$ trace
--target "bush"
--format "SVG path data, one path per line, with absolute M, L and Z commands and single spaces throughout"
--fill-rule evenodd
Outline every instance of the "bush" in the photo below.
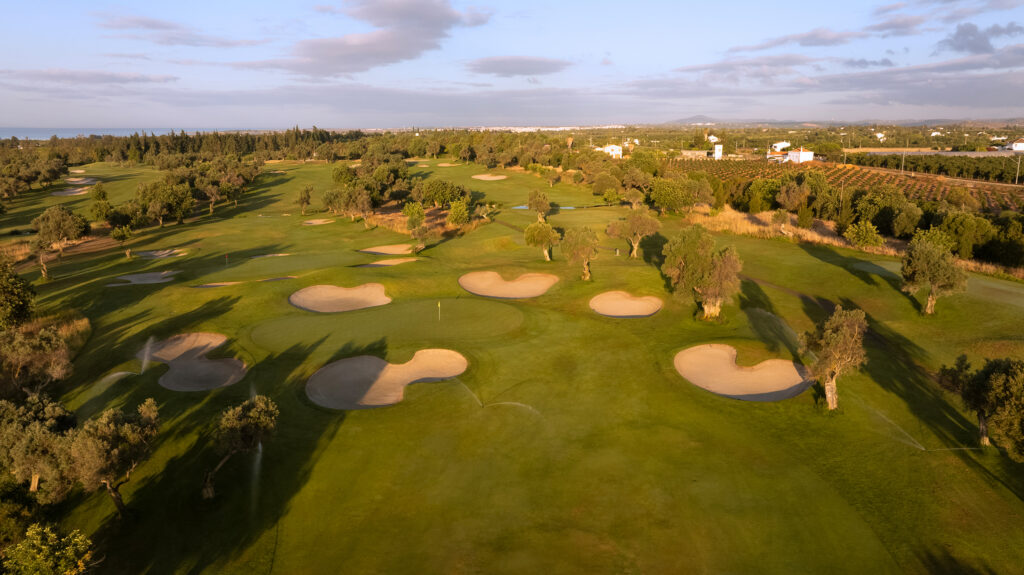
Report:
M 804 229 L 810 229 L 813 224 L 813 212 L 811 208 L 805 204 L 800 206 L 797 213 L 797 226 Z
M 857 247 L 876 247 L 884 244 L 884 240 L 874 225 L 870 222 L 865 220 L 861 220 L 848 227 L 843 234 L 846 239 L 852 244 Z

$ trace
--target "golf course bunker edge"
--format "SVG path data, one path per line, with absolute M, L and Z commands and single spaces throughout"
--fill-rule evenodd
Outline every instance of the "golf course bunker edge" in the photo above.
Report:
M 806 369 L 795 362 L 778 359 L 765 360 L 752 367 L 744 367 L 736 364 L 737 350 L 732 346 L 720 344 L 704 344 L 679 351 L 674 358 L 674 366 L 680 375 L 694 385 L 721 396 L 748 401 L 766 402 L 783 400 L 797 396 L 812 384 Z
M 424 349 L 416 352 L 410 361 L 400 364 L 392 364 L 378 357 L 365 355 L 342 359 L 328 364 L 321 368 L 308 379 L 305 388 L 307 397 L 314 403 L 325 408 L 343 410 L 367 409 L 397 404 L 403 400 L 405 387 L 413 383 L 446 380 L 464 373 L 468 366 L 466 358 L 457 352 L 445 349 Z

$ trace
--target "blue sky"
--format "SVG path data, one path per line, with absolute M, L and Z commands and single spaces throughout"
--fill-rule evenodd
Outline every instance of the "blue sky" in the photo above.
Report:
M 0 126 L 91 128 L 273 129 L 298 125 L 340 129 L 413 126 L 564 125 L 658 122 L 702 114 L 721 119 L 865 120 L 1024 117 L 1024 0 L 913 0 L 873 3 L 539 1 L 373 0 L 290 2 L 205 0 L 116 4 L 62 1 L 9 3 L 0 27 Z

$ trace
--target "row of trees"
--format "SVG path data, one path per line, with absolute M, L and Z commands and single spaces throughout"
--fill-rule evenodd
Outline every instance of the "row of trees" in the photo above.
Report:
M 903 169 L 910 172 L 920 172 L 957 178 L 985 180 L 1009 184 L 1013 184 L 1018 177 L 1018 158 L 1009 156 L 985 157 L 930 155 L 885 155 L 851 154 L 847 158 L 847 162 L 857 165 L 895 169 Z

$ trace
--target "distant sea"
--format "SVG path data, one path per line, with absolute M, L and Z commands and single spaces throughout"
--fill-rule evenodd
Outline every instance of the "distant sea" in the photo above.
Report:
M 79 136 L 101 135 L 122 136 L 129 136 L 135 133 L 140 133 L 163 135 L 172 131 L 180 132 L 180 129 L 162 128 L 156 129 L 152 128 L 142 129 L 118 128 L 18 128 L 0 127 L 0 139 L 7 139 L 14 137 L 24 140 L 48 140 L 53 134 L 61 138 L 73 138 Z M 192 133 L 197 130 L 186 130 L 186 132 Z

